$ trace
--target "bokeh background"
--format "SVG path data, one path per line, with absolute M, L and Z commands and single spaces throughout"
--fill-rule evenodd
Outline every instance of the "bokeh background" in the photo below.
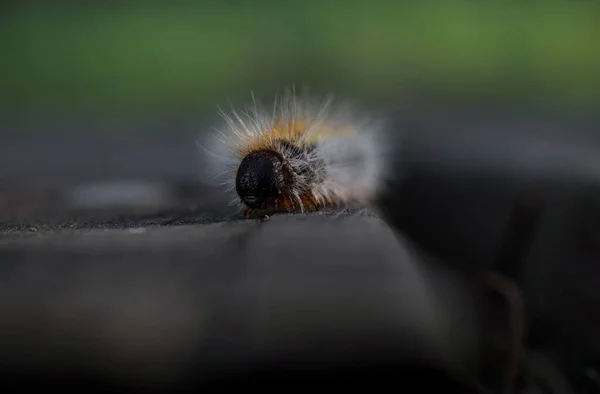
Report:
M 267 94 L 282 85 L 305 82 L 320 89 L 359 94 L 375 99 L 389 100 L 404 94 L 427 91 L 452 96 L 458 94 L 481 98 L 516 98 L 570 104 L 588 104 L 599 97 L 600 52 L 597 41 L 600 36 L 599 7 L 596 1 L 395 1 L 283 1 L 210 1 L 188 2 L 124 1 L 49 2 L 39 1 L 15 1 L 3 7 L 1 26 L 4 43 L 1 79 L 4 103 L 10 109 L 47 108 L 94 111 L 198 111 L 226 98 L 243 99 L 252 90 Z
M 249 100 L 251 91 L 264 100 L 270 100 L 278 89 L 292 84 L 310 87 L 313 91 L 351 97 L 376 108 L 390 108 L 418 98 L 443 103 L 465 102 L 481 106 L 498 105 L 545 114 L 595 113 L 600 101 L 600 3 L 596 1 L 279 1 L 63 1 L 24 0 L 3 2 L 0 11 L 0 184 L 4 189 L 56 187 L 84 182 L 197 181 L 200 165 L 194 140 L 217 122 L 216 106 L 240 105 Z M 111 195 L 117 200 L 148 193 L 122 186 Z

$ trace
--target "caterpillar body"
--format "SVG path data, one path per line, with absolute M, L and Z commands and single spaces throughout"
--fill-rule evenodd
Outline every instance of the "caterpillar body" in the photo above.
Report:
M 216 143 L 203 150 L 208 154 L 210 172 L 230 191 L 236 193 L 234 202 L 244 208 L 247 217 L 277 213 L 289 213 L 312 212 L 330 209 L 365 208 L 377 193 L 383 169 L 383 145 L 379 131 L 380 125 L 356 114 L 354 109 L 347 102 L 335 104 L 332 95 L 322 98 L 305 93 L 299 96 L 292 88 L 275 100 L 271 110 L 267 110 L 254 97 L 251 104 L 240 110 L 233 108 L 228 112 L 220 111 L 224 126 L 215 130 Z

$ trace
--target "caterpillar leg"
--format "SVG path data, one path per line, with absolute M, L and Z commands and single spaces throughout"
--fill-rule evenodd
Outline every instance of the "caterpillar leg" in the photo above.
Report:
M 269 216 L 275 213 L 279 212 L 273 209 L 263 209 L 261 210 L 248 208 L 244 211 L 243 215 L 245 219 L 269 219 Z
M 243 216 L 246 219 L 252 219 L 255 214 L 255 210 L 250 208 L 248 208 L 244 211 Z
M 305 213 L 316 212 L 326 208 L 327 204 L 319 202 L 316 199 L 309 195 L 301 195 L 297 201 L 288 197 L 282 196 L 272 205 L 265 208 L 258 209 L 252 208 L 246 208 L 243 215 L 245 219 L 263 218 L 272 214 L 285 213 L 298 213 L 303 212 Z

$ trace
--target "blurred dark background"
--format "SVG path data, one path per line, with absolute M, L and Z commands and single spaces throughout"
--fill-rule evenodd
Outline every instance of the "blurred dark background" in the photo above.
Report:
M 65 183 L 115 180 L 196 182 L 200 171 L 195 140 L 217 122 L 216 106 L 241 105 L 249 100 L 251 91 L 268 103 L 279 88 L 293 84 L 310 87 L 313 91 L 357 98 L 364 105 L 384 110 L 422 101 L 448 104 L 465 103 L 482 107 L 498 105 L 520 111 L 537 111 L 541 117 L 559 113 L 565 116 L 593 113 L 600 98 L 600 52 L 598 48 L 600 5 L 594 1 L 454 1 L 442 2 L 398 1 L 278 2 L 208 1 L 196 2 L 122 1 L 21 1 L 3 2 L 0 9 L 0 188 L 15 191 L 17 187 L 62 187 Z M 135 195 L 136 185 L 128 189 L 121 184 L 117 196 Z
M 217 101 L 247 99 L 250 90 L 271 95 L 274 88 L 293 83 L 308 83 L 318 89 L 359 95 L 370 100 L 389 101 L 414 92 L 472 99 L 515 99 L 572 106 L 590 106 L 598 97 L 600 54 L 597 48 L 599 6 L 593 1 L 420 2 L 416 1 L 380 2 L 341 1 L 337 2 L 215 1 L 189 2 L 125 1 L 48 2 L 23 0 L 5 3 L 2 14 L 2 104 L 7 111 L 60 110 L 112 115 L 139 112 L 156 114 L 211 113 Z

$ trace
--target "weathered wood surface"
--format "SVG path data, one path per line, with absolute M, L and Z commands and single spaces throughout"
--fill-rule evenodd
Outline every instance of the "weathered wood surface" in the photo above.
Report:
M 198 365 L 197 376 L 211 375 L 275 361 L 278 365 L 333 365 L 417 359 L 439 366 L 467 364 L 476 334 L 468 298 L 450 278 L 436 274 L 434 266 L 394 235 L 385 223 L 369 214 L 275 216 L 267 221 L 231 221 L 173 226 L 138 226 L 134 228 L 57 229 L 30 233 L 11 233 L 0 239 L 0 299 L 5 300 L 0 305 L 0 347 L 6 364 L 49 368 L 67 366 L 108 373 L 109 378 L 141 374 L 145 381 L 131 380 L 136 384 L 172 379 L 187 368 L 191 359 Z

